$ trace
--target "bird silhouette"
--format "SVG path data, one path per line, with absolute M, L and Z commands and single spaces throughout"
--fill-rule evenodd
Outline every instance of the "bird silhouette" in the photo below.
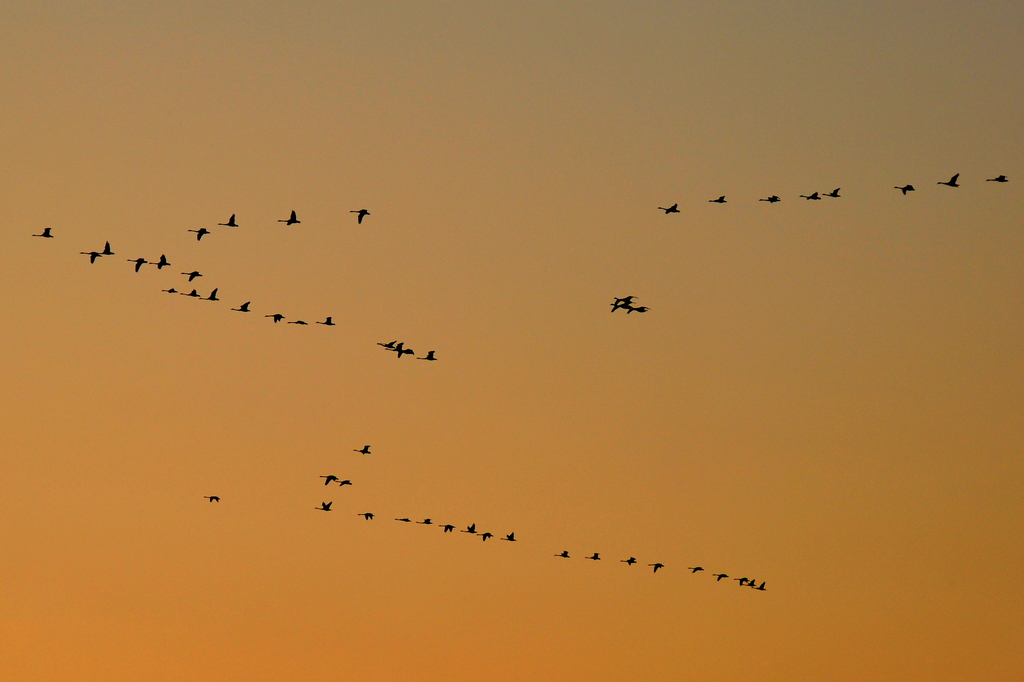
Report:
M 637 560 L 635 557 L 631 557 L 626 560 L 620 560 L 620 562 L 625 563 L 629 564 L 627 565 L 631 565 L 636 564 Z
M 167 260 L 165 255 L 161 254 L 159 261 L 155 264 L 159 271 L 164 267 L 171 265 Z
M 586 557 L 585 556 L 586 559 L 595 560 L 601 560 L 599 553 L 595 552 L 592 556 Z
M 204 499 L 208 499 L 211 503 L 214 502 L 219 502 L 221 497 L 217 496 L 204 496 Z
M 770 197 L 763 199 L 759 199 L 758 201 L 764 202 L 775 203 L 781 201 L 780 197 L 776 195 L 771 195 Z
M 833 198 L 841 198 L 839 192 L 841 188 L 837 188 L 832 191 L 833 192 L 825 193 L 824 196 L 825 196 Z
M 660 563 L 656 563 L 647 565 L 653 567 L 653 572 L 656 573 L 659 569 L 664 567 L 664 564 Z
M 394 350 L 397 354 L 398 360 L 405 354 L 414 354 L 414 351 L 411 349 L 404 349 L 404 342 L 399 342 Z
M 1007 176 L 1003 175 L 998 176 L 990 179 L 986 179 L 986 181 L 993 182 L 1004 183 L 1008 182 Z M 48 233 L 50 228 L 45 228 L 43 236 L 50 236 Z
M 370 215 L 369 211 L 365 209 L 361 209 L 357 211 L 350 211 L 350 213 L 354 213 L 358 214 L 357 217 L 357 223 L 360 224 L 362 223 L 364 217 Z
M 394 520 L 402 522 L 411 523 L 411 519 L 404 517 L 402 518 L 398 518 L 394 519 Z
M 290 321 L 286 324 L 291 324 L 307 326 L 309 324 L 302 320 L 297 320 L 293 321 Z
M 292 209 L 290 216 L 287 220 L 278 220 L 278 222 L 286 223 L 288 225 L 297 224 L 301 222 L 297 219 L 296 212 Z
M 365 520 L 371 520 L 375 517 L 373 513 L 360 513 L 356 515 L 363 516 Z
M 232 311 L 245 312 L 243 313 L 251 312 L 249 308 L 251 302 L 247 301 L 239 306 L 239 308 L 231 309 Z
M 218 301 L 221 300 L 217 298 L 217 293 L 219 289 L 220 288 L 215 288 L 210 294 L 209 296 L 204 299 L 204 300 L 211 301 Z
M 30 236 L 36 237 L 49 238 L 54 238 L 51 232 L 51 228 L 48 227 L 43 229 L 42 233 L 38 234 L 34 234 Z
M 485 532 L 481 536 L 483 540 L 484 541 L 494 536 L 489 532 Z
M 361 449 L 356 449 L 353 451 L 366 455 L 371 454 L 370 450 L 371 446 L 370 445 L 366 445 Z
M 958 174 L 953 175 L 950 180 L 945 182 L 940 181 L 936 184 L 945 185 L 951 187 L 957 187 L 961 186 L 957 184 L 957 180 L 959 176 L 959 172 Z
M 461 531 L 460 532 L 472 534 L 476 534 L 476 523 L 469 525 L 465 530 Z
M 191 272 L 183 272 L 180 274 L 188 276 L 188 282 L 192 282 L 195 278 L 203 276 L 197 271 L 193 271 Z
M 329 475 L 323 476 L 323 475 L 319 477 L 326 479 L 325 480 L 325 486 L 328 485 L 333 482 L 339 480 L 337 476 L 333 475 Z
M 285 316 L 281 314 L 274 314 L 270 315 L 265 315 L 265 317 L 270 318 L 272 318 L 275 324 L 278 323 L 285 318 Z
M 335 326 L 335 324 L 331 316 L 325 317 L 325 321 L 317 321 L 316 324 L 319 324 L 327 326 Z
M 116 255 L 111 249 L 110 241 L 106 241 L 104 249 L 100 254 L 106 256 L 112 255 Z
M 339 480 L 339 487 L 340 487 L 347 485 L 352 486 L 353 484 L 351 480 L 347 479 L 343 480 Z
M 662 207 L 658 206 L 659 210 L 663 210 L 666 215 L 672 213 L 679 213 L 678 204 L 676 203 L 669 207 Z
M 422 521 L 415 523 L 422 525 L 433 525 L 432 522 L 431 518 L 427 518 Z
M 443 529 L 443 533 L 449 533 L 454 531 L 455 527 L 455 526 L 450 524 L 446 524 L 442 527 Z
M 720 581 L 724 578 L 729 578 L 728 574 L 720 573 L 722 574 L 713 574 L 713 577 L 716 577 L 716 582 Z
M 633 300 L 636 296 L 631 295 L 621 298 L 615 298 L 611 305 L 613 314 L 617 309 L 626 308 L 630 306 Z
M 329 512 L 330 510 L 331 512 L 331 505 L 333 504 L 333 500 L 332 502 L 322 502 L 321 506 L 315 509 Z
M 238 227 L 238 225 L 236 222 L 236 215 L 232 214 L 227 223 L 217 223 L 221 226 Z
M 515 542 L 516 540 L 514 532 L 507 535 L 503 538 L 500 538 L 505 541 Z
M 723 195 L 716 199 L 709 200 L 709 203 L 718 203 L 722 204 L 727 203 L 725 195 Z
M 202 237 L 211 232 L 204 227 L 197 230 L 187 230 L 197 234 L 197 241 L 201 241 Z
M 430 350 L 425 357 L 416 358 L 420 360 L 436 361 L 437 359 L 435 356 L 435 350 Z
M 135 259 L 130 259 L 126 262 L 136 263 L 134 269 L 137 274 L 140 270 L 143 265 L 148 263 L 147 259 L 141 258 Z
M 378 342 L 377 345 L 381 346 L 386 349 L 389 350 L 394 350 L 397 342 L 397 341 L 398 340 L 386 343 L 382 343 Z
M 570 556 L 568 550 L 566 550 L 561 553 L 553 556 L 560 558 L 570 558 Z
M 820 197 L 818 192 L 814 192 L 810 195 L 798 195 L 802 198 L 804 198 L 808 200 L 821 200 L 821 197 Z
M 741 586 L 745 585 L 748 582 L 750 582 L 748 578 L 744 577 L 742 578 L 735 578 L 734 580 L 738 581 L 740 585 Z
M 916 191 L 913 185 L 909 184 L 901 187 L 899 186 L 894 187 L 902 192 L 904 196 L 909 192 Z
M 172 287 L 173 288 L 171 288 L 164 290 L 160 290 L 162 291 L 170 294 L 174 294 L 179 293 L 177 290 Z
M 636 306 L 638 307 L 630 306 L 625 306 L 627 313 L 627 315 L 633 312 L 643 313 L 648 312 L 650 308 L 646 306 Z
M 697 566 L 699 567 L 688 567 L 687 570 L 691 570 L 692 573 L 694 573 L 705 570 L 702 568 L 704 567 Z
M 195 298 L 201 298 L 196 289 L 192 289 L 190 293 L 186 294 L 182 293 L 181 295 Z
M 760 591 L 766 591 L 765 587 L 766 583 L 765 581 L 762 581 L 759 587 L 754 588 Z
M 90 264 L 94 264 L 97 258 L 102 257 L 102 253 L 94 251 L 89 252 L 79 252 L 83 255 L 88 255 L 90 258 Z

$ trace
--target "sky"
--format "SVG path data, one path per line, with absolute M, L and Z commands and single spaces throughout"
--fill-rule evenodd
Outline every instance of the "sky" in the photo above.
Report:
M 1017 2 L 383 2 L 12 2 L 0 6 L 0 199 L 0 288 L 0 677 L 14 682 L 57 680 L 429 680 L 1006 681 L 1022 679 L 1024 420 L 1024 192 L 1024 6 Z M 440 531 L 443 523 L 517 537 L 514 543 Z M 611 301 L 630 294 L 649 312 L 608 314 Z M 128 259 L 163 255 L 174 267 L 134 270 Z M 331 314 L 337 326 L 273 324 L 268 313 L 313 322 Z M 395 339 L 417 352 L 399 359 L 375 345 Z M 165 294 L 194 287 L 216 303 Z M 766 582 L 765 592 L 738 588 L 737 576 Z M 841 198 L 799 199 L 839 187 Z M 109 240 L 116 255 L 88 261 Z M 329 473 L 354 483 L 325 488 Z M 958 172 L 960 188 L 938 186 Z M 434 349 L 439 362 L 414 361 Z

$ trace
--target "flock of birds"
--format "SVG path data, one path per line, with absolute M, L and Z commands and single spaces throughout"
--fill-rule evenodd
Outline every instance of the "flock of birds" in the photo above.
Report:
M 614 298 L 611 304 L 611 313 L 622 310 L 628 314 L 649 312 L 649 307 L 634 305 L 635 295 Z M 156 261 L 141 257 L 128 259 L 137 274 L 145 265 L 153 265 L 159 270 L 172 266 L 164 253 Z M 415 352 L 403 342 L 395 340 L 376 344 L 400 359 L 405 355 L 415 356 Z M 397 522 L 440 527 L 445 534 L 455 532 L 457 525 L 435 523 L 430 517 L 417 522 L 407 517 L 396 517 Z M 194 287 L 188 294 L 170 287 L 162 292 L 215 302 L 220 301 L 216 287 L 208 295 L 203 297 Z M 90 264 L 95 264 L 98 259 L 116 255 L 108 240 L 101 251 L 84 251 L 80 254 L 88 256 Z M 479 532 L 474 522 L 458 532 L 480 538 L 484 543 L 496 536 L 490 532 Z M 814 201 L 830 198 L 841 198 L 839 187 L 830 192 L 799 195 L 802 199 Z M 760 591 L 766 591 L 766 584 L 744 576 L 732 579 L 742 585 Z M 321 476 L 326 487 L 335 482 L 339 487 L 352 486 L 353 481 L 331 474 Z M 201 242 L 203 237 L 212 233 L 210 229 L 202 227 L 187 231 L 196 234 L 196 240 Z M 954 188 L 960 187 L 959 172 L 946 181 L 936 183 Z M 301 223 L 293 209 L 288 218 L 277 221 L 289 226 Z M 196 270 L 181 273 L 189 283 L 204 275 Z M 251 301 L 246 301 L 231 311 L 243 313 L 252 312 Z M 239 228 L 235 215 L 233 213 L 227 222 L 216 224 L 220 227 Z M 350 211 L 357 215 L 357 223 L 362 224 L 365 217 L 371 215 L 367 209 Z M 679 213 L 679 203 L 666 207 L 657 207 L 666 214 Z M 332 511 L 333 501 L 324 501 L 315 510 L 326 512 Z M 276 324 L 287 319 L 282 313 L 265 314 Z M 894 187 L 905 195 L 916 190 L 912 184 Z M 331 315 L 315 323 L 324 326 L 336 326 Z M 757 200 L 773 204 L 782 200 L 777 194 Z M 663 562 L 646 564 L 656 573 L 667 566 Z M 436 351 L 432 350 L 418 360 L 437 361 Z M 32 237 L 54 238 L 51 227 Z M 373 512 L 361 512 L 356 515 L 368 521 L 375 519 Z M 986 182 L 1006 183 L 1009 179 L 1004 175 L 999 175 Z M 516 542 L 515 532 L 497 538 L 502 541 Z M 366 455 L 371 455 L 370 444 L 353 451 Z M 725 573 L 715 573 L 711 575 L 718 582 L 731 577 Z M 618 561 L 631 566 L 639 562 L 634 556 Z M 287 324 L 306 326 L 307 322 L 301 319 L 288 320 Z M 594 561 L 603 560 L 599 552 L 582 558 Z M 553 556 L 565 559 L 572 558 L 567 549 Z M 702 566 L 686 567 L 693 574 L 705 571 Z M 727 203 L 726 195 L 708 201 L 720 204 Z M 203 496 L 212 503 L 222 501 L 218 495 Z

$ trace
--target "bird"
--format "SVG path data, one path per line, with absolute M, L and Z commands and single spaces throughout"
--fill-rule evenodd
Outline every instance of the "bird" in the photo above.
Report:
M 320 476 L 320 477 L 325 479 L 325 486 L 330 484 L 332 482 L 337 481 L 339 480 L 337 476 L 333 475 L 327 475 L 325 476 Z
M 210 294 L 209 296 L 204 299 L 204 300 L 211 301 L 218 301 L 221 299 L 218 299 L 216 295 L 219 289 L 220 288 L 215 288 Z
M 142 258 L 138 258 L 136 259 L 130 259 L 126 262 L 131 262 L 135 263 L 134 269 L 136 273 L 140 271 L 142 265 L 149 263 L 146 259 Z
M 503 538 L 500 538 L 505 541 L 515 542 L 516 540 L 514 532 L 507 535 Z
M 446 524 L 442 527 L 443 529 L 443 533 L 449 533 L 454 531 L 455 527 L 455 526 L 450 524 Z
M 615 298 L 613 304 L 609 304 L 613 307 L 611 312 L 615 312 L 618 308 L 626 308 L 630 306 L 633 300 L 636 296 L 631 295 L 626 297 L 620 298 Z
M 102 253 L 94 251 L 89 252 L 79 252 L 83 255 L 88 255 L 90 258 L 90 263 L 94 265 L 96 258 L 102 257 Z
M 766 591 L 765 587 L 766 583 L 767 582 L 763 581 L 759 584 L 761 585 L 753 589 L 756 589 L 760 591 Z
M 363 516 L 365 520 L 371 520 L 375 517 L 373 513 L 360 513 L 356 515 Z
M 190 293 L 186 294 L 182 293 L 181 295 L 195 298 L 201 298 L 196 289 L 192 289 Z
M 296 212 L 292 209 L 290 216 L 287 220 L 278 220 L 278 222 L 286 223 L 288 225 L 297 224 L 302 222 L 297 219 Z
M 460 531 L 460 532 L 472 534 L 476 534 L 476 525 L 475 523 L 468 526 L 467 526 L 466 530 Z
M 658 207 L 659 209 L 664 211 L 666 215 L 672 213 L 679 213 L 678 204 L 677 202 L 671 206 L 666 208 L 667 207 Z
M 821 197 L 820 197 L 818 192 L 814 192 L 810 195 L 798 195 L 802 198 L 804 198 L 808 200 L 821 200 Z
M 191 272 L 183 272 L 180 274 L 188 276 L 188 281 L 191 282 L 196 278 L 203 275 L 197 271 L 193 271 Z
M 188 230 L 189 232 L 193 232 L 197 234 L 197 241 L 201 241 L 202 237 L 211 232 L 204 227 L 197 230 Z
M 744 577 L 742 578 L 735 578 L 734 580 L 738 581 L 741 587 L 742 586 L 746 584 L 746 583 L 751 581 L 748 578 Z
M 160 290 L 162 291 L 171 294 L 180 293 L 176 291 L 173 287 L 165 290 Z
M 945 182 L 940 181 L 936 184 L 945 185 L 951 187 L 957 187 L 961 186 L 957 184 L 957 180 L 959 176 L 959 172 L 958 174 L 953 175 L 950 180 Z
M 414 351 L 411 349 L 404 349 L 404 343 L 400 341 L 394 349 L 399 359 L 405 354 L 414 354 Z
M 833 192 L 826 193 L 822 196 L 825 196 L 833 198 L 841 198 L 839 194 L 839 192 L 841 188 L 837 188 L 832 191 Z
M 718 203 L 722 204 L 727 203 L 725 195 L 723 195 L 716 199 L 709 200 L 709 203 Z
M 767 198 L 763 199 L 759 199 L 758 201 L 773 203 L 775 203 L 781 201 L 780 197 L 776 195 L 772 195 Z
M 716 582 L 720 581 L 724 578 L 729 578 L 728 574 L 727 574 L 721 573 L 723 574 L 713 574 L 713 577 L 716 577 Z
M 570 556 L 568 550 L 566 550 L 561 553 L 553 556 L 560 558 L 570 558 Z
M 215 496 L 204 496 L 204 499 L 208 499 L 211 503 L 214 502 L 219 502 L 221 497 L 213 495 Z
M 692 573 L 694 573 L 705 570 L 702 568 L 704 567 L 697 566 L 699 567 L 688 567 L 687 570 L 691 570 Z
M 909 184 L 901 187 L 899 186 L 894 187 L 902 192 L 904 196 L 909 192 L 916 191 L 913 185 Z
M 484 541 L 494 536 L 489 532 L 485 532 L 481 536 L 483 540 Z
M 432 525 L 432 520 L 429 518 L 427 518 L 422 521 L 415 523 L 422 525 Z
M 52 228 L 46 227 L 48 228 L 44 228 L 41 234 L 36 234 L 30 235 L 34 237 L 50 238 L 54 238 L 51 232 Z M 1005 179 L 1001 181 L 1005 181 Z
M 247 301 L 239 306 L 239 308 L 231 309 L 233 311 L 242 312 L 246 313 L 251 312 L 249 308 L 251 302 Z
M 325 511 L 331 511 L 331 505 L 333 504 L 333 500 L 332 502 L 322 502 L 321 506 L 314 509 Z
M 646 306 L 640 306 L 636 307 L 630 306 L 625 306 L 627 311 L 627 315 L 633 312 L 643 313 L 648 312 L 650 308 Z
M 998 176 L 990 179 L 986 179 L 986 181 L 993 182 L 1004 183 L 1008 182 L 1007 176 L 1003 175 Z M 49 236 L 49 228 L 46 228 L 43 235 L 33 235 L 36 236 Z
M 293 321 L 289 321 L 287 324 L 293 324 L 307 326 L 309 324 L 302 320 L 297 320 Z
M 227 223 L 217 223 L 221 226 L 238 227 L 238 225 L 236 222 L 236 215 L 232 214 Z
M 361 449 L 354 449 L 354 451 L 365 455 L 371 454 L 370 450 L 371 446 L 370 445 L 366 445 Z
M 664 567 L 664 564 L 660 563 L 656 563 L 647 565 L 653 567 L 653 572 L 656 573 L 659 569 Z
M 339 487 L 347 485 L 352 486 L 353 484 L 350 479 L 347 479 L 339 481 Z
M 425 357 L 416 358 L 420 360 L 436 361 L 437 359 L 435 356 L 435 350 L 430 350 Z
M 280 322 L 281 320 L 285 318 L 285 316 L 281 314 L 273 314 L 271 315 L 265 315 L 265 317 L 270 318 L 272 318 L 275 324 Z
M 159 261 L 155 264 L 159 271 L 164 267 L 171 265 L 167 260 L 165 255 L 161 254 Z
M 599 553 L 595 552 L 592 556 L 586 557 L 585 556 L 586 559 L 595 560 L 599 560 L 601 559 L 599 555 Z
M 378 342 L 377 345 L 381 346 L 386 349 L 389 350 L 394 350 L 397 341 L 398 340 L 386 343 L 382 343 Z
M 625 560 L 620 560 L 620 562 L 625 563 L 627 563 L 627 565 L 634 565 L 637 561 L 635 557 L 631 557 Z
M 361 209 L 357 211 L 350 211 L 350 213 L 354 213 L 358 214 L 357 217 L 357 223 L 360 224 L 362 223 L 364 217 L 370 215 L 369 211 L 365 209 Z
M 335 324 L 331 316 L 325 317 L 325 321 L 317 321 L 316 324 L 319 324 L 327 326 L 335 326 Z
M 402 518 L 395 518 L 394 520 L 402 522 L 411 523 L 411 519 L 404 517 Z
M 104 250 L 100 254 L 106 256 L 111 255 L 115 255 L 111 248 L 109 241 L 108 240 L 105 244 Z

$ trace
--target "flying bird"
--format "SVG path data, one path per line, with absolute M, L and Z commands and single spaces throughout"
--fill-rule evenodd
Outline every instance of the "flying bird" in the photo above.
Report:
M 620 562 L 625 563 L 629 564 L 627 565 L 631 565 L 636 564 L 637 560 L 635 557 L 631 557 L 626 560 L 620 560 Z
M 753 589 L 756 589 L 760 591 L 766 591 L 765 587 L 766 583 L 767 582 L 763 581 L 759 584 L 761 585 Z
M 449 533 L 454 531 L 455 527 L 455 526 L 450 524 L 446 524 L 442 527 L 443 529 L 443 533 Z
M 293 321 L 289 321 L 287 324 L 293 324 L 307 326 L 309 324 L 302 320 L 297 320 Z
M 489 532 L 485 532 L 481 536 L 483 540 L 484 541 L 494 536 Z
M 716 199 L 709 200 L 709 203 L 718 203 L 722 204 L 727 203 L 725 195 L 723 195 Z
M 202 237 L 211 232 L 204 227 L 197 230 L 187 230 L 197 234 L 197 241 L 201 241 Z
M 748 578 L 744 577 L 742 578 L 735 578 L 734 580 L 738 581 L 741 587 L 742 586 L 746 584 L 746 583 L 751 581 Z
M 242 312 L 246 313 L 251 312 L 249 308 L 251 302 L 247 301 L 239 306 L 239 308 L 231 309 L 233 311 Z
M 48 227 L 43 229 L 43 232 L 40 234 L 36 234 L 30 235 L 34 237 L 51 238 L 55 238 L 51 233 L 51 228 Z M 1005 179 L 1001 181 L 1005 181 Z M 1003 177 L 1005 176 L 1000 176 Z
M 570 556 L 568 550 L 566 550 L 561 553 L 553 556 L 560 558 L 570 558 Z
M 79 252 L 83 255 L 88 255 L 90 258 L 90 263 L 94 265 L 96 258 L 102 257 L 102 253 L 94 251 L 89 252 Z
M 411 523 L 411 519 L 403 517 L 404 518 L 398 518 L 394 519 L 394 520 L 402 522 Z
M 839 192 L 841 188 L 837 188 L 832 191 L 833 192 L 825 193 L 824 196 L 835 198 L 841 198 Z
M 432 520 L 429 518 L 427 518 L 422 521 L 415 523 L 422 525 L 432 525 Z
M 164 267 L 171 265 L 167 260 L 165 255 L 161 254 L 159 261 L 155 264 L 159 271 Z
M 371 520 L 375 517 L 373 513 L 360 513 L 356 515 L 363 516 L 365 520 Z
M 613 304 L 609 304 L 613 307 L 611 312 L 614 312 L 618 309 L 622 308 L 626 308 L 630 306 L 635 296 L 631 295 L 626 297 L 620 298 L 615 298 Z
M 951 187 L 957 187 L 961 186 L 957 184 L 957 180 L 959 176 L 959 172 L 958 174 L 953 175 L 950 180 L 945 182 L 940 181 L 936 184 L 945 185 Z
M 193 271 L 191 272 L 183 272 L 180 274 L 188 276 L 188 281 L 191 282 L 196 278 L 203 275 L 197 271 Z
M 108 240 L 105 244 L 104 250 L 100 254 L 106 256 L 111 255 L 115 255 L 113 251 L 112 253 L 111 247 L 109 242 Z
M 270 318 L 272 318 L 275 324 L 280 322 L 281 320 L 285 318 L 285 316 L 281 314 L 273 314 L 271 315 L 265 315 L 265 317 Z
M 643 313 L 648 312 L 650 308 L 646 306 L 640 306 L 636 307 L 632 306 L 625 306 L 627 311 L 627 315 L 633 312 Z
M 678 204 L 676 203 L 671 206 L 666 208 L 667 207 L 658 207 L 659 209 L 664 211 L 666 215 L 672 213 L 679 213 Z
M 160 290 L 162 291 L 171 294 L 180 293 L 176 291 L 173 287 L 166 290 Z
M 986 181 L 1002 183 L 1008 182 L 1007 176 L 1003 175 L 998 176 L 990 179 L 986 179 Z M 45 228 L 43 236 L 50 236 L 48 233 L 50 228 Z
M 894 187 L 902 192 L 904 196 L 909 192 L 916 191 L 913 185 L 909 184 L 901 187 L 899 186 Z
M 288 225 L 297 224 L 301 222 L 297 219 L 296 212 L 292 209 L 290 216 L 287 220 L 278 220 L 278 222 L 286 223 Z
M 472 534 L 476 534 L 476 525 L 475 523 L 468 526 L 467 526 L 466 530 L 460 531 L 460 532 Z
M 339 481 L 339 487 L 341 487 L 347 485 L 352 486 L 353 484 L 350 479 L 347 479 Z
M 350 213 L 354 213 L 358 214 L 357 217 L 357 223 L 360 224 L 362 223 L 364 217 L 370 215 L 369 211 L 365 209 L 361 209 L 357 211 L 350 211 Z
M 515 535 L 514 532 L 507 535 L 503 538 L 501 538 L 502 540 L 507 541 L 513 542 L 516 541 Z
M 335 324 L 331 316 L 325 317 L 325 321 L 317 321 L 316 324 L 319 324 L 327 326 L 335 326 Z
M 430 350 L 425 357 L 416 358 L 420 360 L 436 361 L 437 359 L 435 356 L 435 350 Z
M 333 475 L 329 475 L 323 476 L 323 475 L 319 477 L 326 479 L 325 480 L 325 486 L 328 485 L 333 482 L 339 480 L 337 476 Z
M 333 504 L 333 500 L 332 502 L 322 502 L 321 506 L 314 509 L 325 511 L 331 511 L 331 505 Z
M 720 581 L 724 578 L 729 578 L 728 574 L 727 574 L 721 573 L 723 574 L 713 574 L 713 577 L 716 577 L 716 582 Z
M 137 274 L 140 270 L 143 265 L 148 263 L 147 259 L 141 258 L 135 259 L 130 259 L 126 262 L 136 263 L 134 269 Z
M 378 342 L 377 345 L 381 346 L 388 350 L 393 350 L 395 349 L 395 345 L 397 341 L 398 340 L 386 343 L 382 343 Z
M 238 225 L 236 222 L 236 215 L 232 214 L 227 223 L 217 223 L 221 226 L 238 227 Z
M 759 199 L 758 201 L 764 202 L 775 203 L 781 201 L 780 197 L 776 195 L 771 195 L 770 197 L 763 199 Z
M 219 502 L 221 497 L 217 496 L 204 496 L 204 499 L 208 499 L 211 503 L 214 502 Z
M 818 192 L 814 192 L 810 195 L 798 195 L 802 198 L 804 198 L 808 200 L 821 200 L 821 197 L 820 197 Z
M 361 449 L 356 449 L 353 451 L 366 455 L 371 454 L 370 450 L 371 446 L 370 445 L 366 445 Z
M 599 560 L 601 559 L 599 555 L 600 554 L 596 552 L 591 556 L 587 557 L 583 557 L 586 559 L 595 560 Z
M 211 301 L 218 301 L 221 299 L 218 299 L 216 295 L 219 289 L 220 288 L 215 288 L 210 294 L 209 296 L 204 299 L 204 300 Z
M 660 563 L 656 563 L 647 565 L 653 567 L 653 572 L 656 573 L 659 569 L 664 567 L 664 564 Z
M 404 349 L 404 342 L 400 342 L 394 349 L 399 359 L 405 354 L 414 354 L 414 351 L 411 349 Z
M 186 294 L 180 294 L 182 295 L 195 298 L 201 298 L 196 289 L 193 289 L 190 293 Z

